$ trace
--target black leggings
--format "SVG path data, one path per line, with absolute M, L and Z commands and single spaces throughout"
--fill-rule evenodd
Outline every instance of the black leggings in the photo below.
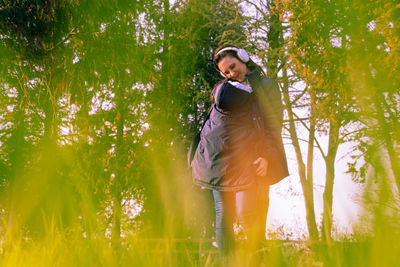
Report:
M 226 255 L 234 251 L 234 239 L 233 224 L 236 217 L 240 225 L 244 228 L 247 238 L 247 248 L 252 250 L 257 248 L 262 240 L 265 240 L 266 222 L 269 200 L 269 186 L 254 183 L 251 187 L 242 191 L 232 192 L 219 191 L 213 190 L 216 214 L 216 237 L 219 250 L 222 255 Z

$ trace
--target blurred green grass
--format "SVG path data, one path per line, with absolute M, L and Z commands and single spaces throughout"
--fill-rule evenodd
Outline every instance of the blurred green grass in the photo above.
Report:
M 101 235 L 91 235 L 91 238 L 84 238 L 79 231 L 62 231 L 55 229 L 49 229 L 50 234 L 46 238 L 39 240 L 26 239 L 20 235 L 12 240 L 2 240 L 0 262 L 0 266 L 218 266 L 222 265 L 233 266 L 398 266 L 397 254 L 399 250 L 398 235 L 383 234 L 365 241 L 351 241 L 335 242 L 329 245 L 319 242 L 270 240 L 265 242 L 263 248 L 254 253 L 246 253 L 244 241 L 240 244 L 236 254 L 222 263 L 217 248 L 212 246 L 212 239 L 194 239 L 150 238 L 129 236 L 125 238 L 120 246 L 112 246 L 110 240 Z

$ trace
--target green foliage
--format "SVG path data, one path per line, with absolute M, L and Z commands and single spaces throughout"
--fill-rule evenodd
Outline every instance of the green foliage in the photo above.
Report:
M 338 144 L 349 139 L 361 143 L 356 149 L 380 172 L 375 178 L 381 182 L 391 175 L 399 188 L 400 171 L 396 149 L 399 133 L 399 106 L 400 34 L 399 7 L 396 1 L 377 2 L 351 1 L 269 1 L 262 3 L 208 0 L 166 1 L 50 1 L 21 0 L 0 2 L 0 208 L 2 217 L 0 251 L 0 265 L 133 265 L 212 266 L 220 263 L 210 239 L 213 218 L 210 192 L 193 187 L 184 157 L 189 141 L 198 129 L 211 103 L 210 94 L 213 86 L 221 77 L 214 69 L 211 59 L 216 47 L 224 43 L 245 47 L 267 67 L 268 74 L 289 87 L 302 80 L 306 85 L 305 91 L 291 95 L 293 104 L 305 107 L 320 133 L 329 134 L 334 142 L 330 151 L 333 165 Z M 361 243 L 301 244 L 268 243 L 253 259 L 273 265 L 291 266 L 348 265 L 374 266 L 383 259 L 386 266 L 396 262 L 390 250 L 397 249 L 398 228 L 388 222 L 397 218 L 382 208 L 397 202 L 390 198 L 386 185 L 378 200 L 367 200 L 373 204 L 373 231 L 376 235 L 365 241 L 362 237 L 354 236 Z M 247 254 L 239 250 L 235 265 L 240 266 L 251 263 Z M 376 155 L 387 150 L 389 167 L 376 163 Z M 248 6 L 257 6 L 259 17 L 243 16 Z M 289 71 L 291 77 L 280 77 L 281 71 Z M 358 172 L 354 163 L 352 171 Z M 357 129 L 345 129 L 348 125 Z
M 192 214 L 192 197 L 196 196 L 207 203 L 210 196 L 192 186 L 181 157 L 210 105 L 210 90 L 219 78 L 211 63 L 213 50 L 223 41 L 240 42 L 246 39 L 240 28 L 240 15 L 235 2 L 201 1 L 177 2 L 171 6 L 167 0 L 153 6 L 153 1 L 83 1 L 19 1 L 14 3 L 5 1 L 0 7 L 1 50 L 4 60 L 0 64 L 3 73 L 1 107 L 5 115 L 1 117 L 1 167 L 3 208 L 9 212 L 10 233 L 23 226 L 33 236 L 42 236 L 47 221 L 56 219 L 62 227 L 72 227 L 81 221 L 85 222 L 83 230 L 97 228 L 110 232 L 114 242 L 119 242 L 121 232 L 138 225 L 139 220 L 156 235 L 162 235 L 164 230 L 177 222 L 183 213 L 187 213 L 188 221 L 181 221 L 185 227 L 200 222 L 198 229 L 204 229 L 209 214 L 200 219 Z M 123 204 L 133 197 L 141 206 L 141 215 L 127 220 Z M 18 198 L 25 191 L 28 197 Z M 86 203 L 80 208 L 75 208 L 79 203 Z

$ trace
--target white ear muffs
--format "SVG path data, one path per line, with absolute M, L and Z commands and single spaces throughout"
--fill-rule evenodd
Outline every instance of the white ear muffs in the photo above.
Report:
M 245 63 L 247 63 L 250 59 L 248 53 L 243 49 L 238 49 L 237 53 L 239 58 Z
M 235 47 L 226 47 L 217 52 L 216 56 L 225 51 L 235 51 L 238 57 L 243 63 L 247 63 L 250 59 L 248 53 L 247 54 L 246 50 L 237 48 Z M 222 76 L 222 77 L 226 78 L 225 74 L 223 72 L 219 71 Z

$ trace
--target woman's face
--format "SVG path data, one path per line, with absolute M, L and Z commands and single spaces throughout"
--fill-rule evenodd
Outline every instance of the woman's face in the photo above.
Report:
M 236 81 L 243 82 L 245 79 L 245 74 L 249 73 L 250 71 L 246 65 L 235 57 L 234 57 L 230 55 L 227 55 L 221 59 L 218 64 L 217 64 L 220 71 L 229 79 L 235 80 Z

